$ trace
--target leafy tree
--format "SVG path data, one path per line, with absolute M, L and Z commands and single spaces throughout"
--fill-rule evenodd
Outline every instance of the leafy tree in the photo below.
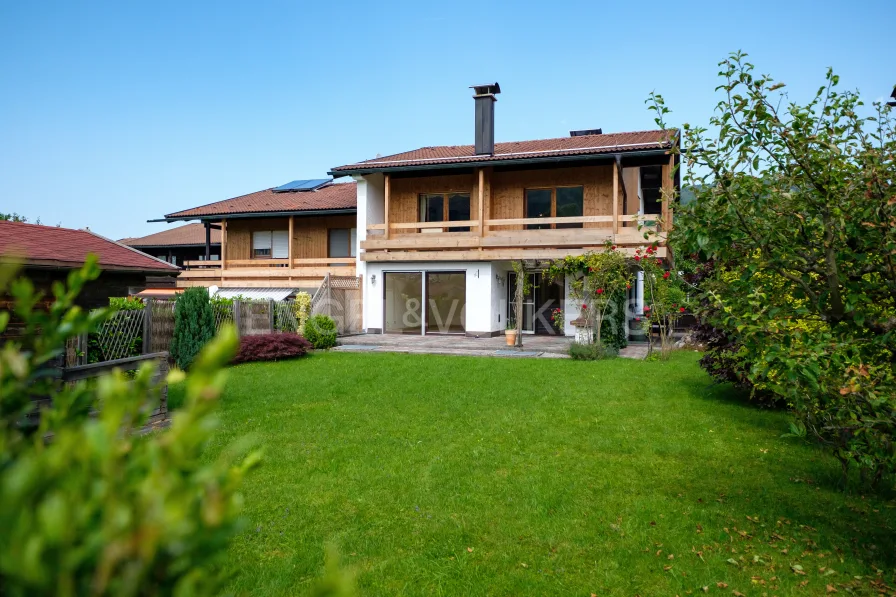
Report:
M 749 380 L 782 398 L 793 408 L 806 432 L 831 448 L 845 469 L 853 462 L 878 480 L 883 472 L 896 469 L 896 414 L 894 374 L 896 315 L 896 129 L 890 108 L 879 104 L 867 111 L 856 92 L 838 90 L 839 78 L 829 70 L 815 97 L 806 105 L 788 102 L 780 84 L 767 75 L 758 75 L 743 53 L 735 53 L 721 63 L 721 99 L 707 127 L 684 125 L 682 151 L 686 167 L 685 185 L 693 189 L 697 200 L 679 208 L 670 241 L 681 251 L 714 261 L 725 282 L 703 285 L 704 298 L 715 306 L 715 324 L 736 340 L 747 364 Z M 661 126 L 668 111 L 660 95 L 650 98 Z
M 236 350 L 236 333 L 230 326 L 197 357 L 185 382 L 186 405 L 174 416 L 170 430 L 142 436 L 128 431 L 142 427 L 148 417 L 147 396 L 159 396 L 153 389 L 154 367 L 146 365 L 131 380 L 118 371 L 93 383 L 61 384 L 48 372 L 70 337 L 95 329 L 109 311 L 85 313 L 73 304 L 83 285 L 100 274 L 92 257 L 81 270 L 70 274 L 67 285 L 56 284 L 53 301 L 47 310 L 38 309 L 41 299 L 27 278 L 14 280 L 10 269 L 0 270 L 0 291 L 7 290 L 14 300 L 13 314 L 22 324 L 22 335 L 6 342 L 0 351 L 0 529 L 0 591 L 5 595 L 120 595 L 216 595 L 228 578 L 222 566 L 230 538 L 241 528 L 239 487 L 245 474 L 259 461 L 257 452 L 240 457 L 245 447 L 236 446 L 216 460 L 203 456 L 217 425 L 216 408 L 225 377 L 220 369 Z M 39 428 L 22 423 L 35 395 L 52 397 L 50 406 L 41 412 Z M 9 322 L 9 312 L 0 313 L 0 334 Z
M 175 306 L 175 318 L 174 331 L 171 346 L 171 353 L 172 357 L 180 368 L 185 369 L 191 364 L 198 353 L 215 335 L 215 327 L 214 316 L 207 289 L 203 287 L 193 287 L 178 295 Z

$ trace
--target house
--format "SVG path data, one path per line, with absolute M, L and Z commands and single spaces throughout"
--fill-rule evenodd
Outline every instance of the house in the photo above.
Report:
M 6 221 L 0 221 L 0 263 L 19 263 L 23 265 L 24 274 L 45 297 L 52 298 L 52 285 L 58 281 L 64 282 L 71 270 L 82 267 L 89 253 L 96 255 L 102 271 L 98 279 L 88 283 L 78 297 L 76 302 L 83 308 L 94 308 L 108 306 L 110 297 L 124 297 L 149 287 L 173 287 L 175 278 L 180 270 L 176 266 L 89 231 Z M 0 309 L 9 308 L 10 297 L 0 295 Z
M 220 260 L 220 230 L 207 227 L 200 223 L 193 223 L 180 226 L 145 236 L 120 239 L 117 242 L 134 248 L 175 265 L 180 265 L 187 261 Z M 206 255 L 206 248 L 210 251 Z
M 675 158 L 669 151 L 678 142 L 677 131 L 654 130 L 608 134 L 599 129 L 572 131 L 568 137 L 501 143 L 494 142 L 494 111 L 500 88 L 498 84 L 474 86 L 475 139 L 473 145 L 428 147 L 332 168 L 333 177 L 351 176 L 357 183 L 358 273 L 363 277 L 364 321 L 367 333 L 454 334 L 485 336 L 501 334 L 512 309 L 510 298 L 516 280 L 510 263 L 523 259 L 534 290 L 525 298 L 523 331 L 533 333 L 574 335 L 570 321 L 578 316 L 578 306 L 570 298 L 569 279 L 548 285 L 540 271 L 549 260 L 601 249 L 609 241 L 630 254 L 645 242 L 639 223 L 655 230 L 660 223 L 671 226 L 672 210 L 661 198 L 663 190 L 671 191 L 678 181 L 673 178 Z M 555 330 L 549 316 L 553 307 L 565 310 L 565 329 Z M 657 256 L 667 256 L 662 230 L 657 230 L 661 241 Z M 632 289 L 630 300 L 640 301 L 641 284 Z
M 182 264 L 185 269 L 177 279 L 177 287 L 203 286 L 217 288 L 220 295 L 259 294 L 277 300 L 286 298 L 300 290 L 314 291 L 327 275 L 355 277 L 356 271 L 356 184 L 352 182 L 336 184 L 330 179 L 295 180 L 284 185 L 168 214 L 160 222 L 198 221 L 204 229 L 220 232 L 220 260 L 187 260 Z M 204 254 L 212 255 L 211 233 L 207 233 Z

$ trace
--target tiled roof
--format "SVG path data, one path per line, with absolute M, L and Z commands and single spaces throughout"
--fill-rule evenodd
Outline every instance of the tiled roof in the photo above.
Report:
M 362 170 L 385 169 L 400 167 L 476 162 L 508 161 L 546 157 L 588 155 L 668 148 L 677 137 L 677 130 L 653 130 L 648 131 L 613 133 L 513 142 L 495 143 L 495 155 L 474 155 L 474 145 L 425 147 L 411 151 L 332 168 L 333 173 Z
M 179 268 L 89 231 L 5 221 L 0 221 L 0 257 L 18 256 L 24 258 L 26 263 L 51 265 L 63 267 L 80 267 L 90 252 L 98 256 L 100 266 L 109 269 L 151 270 L 155 273 L 176 273 Z
M 133 247 L 187 246 L 194 245 L 205 245 L 205 226 L 200 223 L 191 223 L 141 237 L 133 237 L 121 239 L 117 242 Z M 218 246 L 221 241 L 221 230 L 211 229 L 211 243 Z
M 165 218 L 183 218 L 271 212 L 296 212 L 318 210 L 334 210 L 357 209 L 356 182 L 328 185 L 313 191 L 287 192 L 276 193 L 269 189 L 169 214 Z

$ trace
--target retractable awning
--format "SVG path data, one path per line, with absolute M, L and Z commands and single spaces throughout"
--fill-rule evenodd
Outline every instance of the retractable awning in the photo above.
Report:
M 282 301 L 300 290 L 293 288 L 218 288 L 214 294 L 219 297 L 224 298 L 242 298 L 256 300 L 267 300 Z

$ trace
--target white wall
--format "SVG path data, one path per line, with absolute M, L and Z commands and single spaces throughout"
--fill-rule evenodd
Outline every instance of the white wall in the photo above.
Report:
M 381 173 L 364 176 L 352 176 L 357 184 L 357 190 L 356 245 L 355 250 L 357 275 L 366 276 L 366 262 L 362 261 L 360 243 L 367 239 L 367 225 L 384 223 L 384 177 Z
M 372 328 L 384 329 L 384 312 L 383 295 L 384 271 L 463 271 L 466 275 L 466 305 L 465 310 L 466 330 L 473 332 L 488 332 L 503 329 L 503 323 L 498 324 L 493 304 L 493 288 L 497 284 L 491 262 L 401 263 L 389 263 L 371 262 L 366 264 L 366 274 L 364 278 L 364 325 L 366 329 Z
M 575 336 L 575 327 L 570 323 L 581 315 L 581 302 L 571 297 L 570 283 L 573 279 L 573 276 L 566 275 L 564 283 L 564 336 Z

